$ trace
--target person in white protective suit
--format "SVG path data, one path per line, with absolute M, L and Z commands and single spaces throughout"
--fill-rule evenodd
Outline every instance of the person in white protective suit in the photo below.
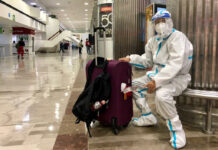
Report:
M 188 39 L 182 32 L 178 31 L 173 28 L 173 23 L 171 18 L 171 14 L 167 11 L 161 11 L 158 12 L 152 17 L 152 21 L 155 27 L 157 35 L 151 38 L 146 45 L 145 50 L 146 57 L 141 56 L 137 55 L 132 55 L 118 59 L 121 61 L 126 61 L 138 66 L 142 66 L 144 68 L 149 68 L 153 67 L 151 71 L 146 72 L 146 75 L 136 79 L 132 81 L 132 86 L 139 89 L 133 92 L 133 96 L 136 101 L 136 106 L 141 110 L 141 117 L 133 119 L 133 124 L 136 126 L 149 126 L 157 124 L 157 120 L 155 116 L 151 113 L 151 110 L 148 105 L 144 96 L 148 93 L 155 93 L 155 102 L 157 113 L 165 119 L 168 127 L 170 131 L 170 142 L 172 146 L 176 149 L 184 147 L 186 143 L 186 139 L 184 131 L 175 106 L 175 102 L 173 97 L 181 94 L 187 87 L 191 79 L 189 72 L 192 63 L 193 47 L 191 43 Z M 148 87 L 148 92 L 140 90 Z

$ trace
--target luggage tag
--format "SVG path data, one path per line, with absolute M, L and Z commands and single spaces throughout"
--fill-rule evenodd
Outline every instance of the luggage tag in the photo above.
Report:
M 141 95 L 143 95 L 143 93 L 141 92 L 149 90 L 147 89 L 149 88 L 144 88 L 140 90 L 137 91 L 137 87 L 128 87 L 126 83 L 121 83 L 121 92 L 123 92 L 124 96 L 124 100 L 127 100 L 128 96 L 132 96 L 132 92 L 135 91 L 139 93 Z
M 126 83 L 121 83 L 121 91 L 124 95 L 124 100 L 127 100 L 128 98 L 128 96 L 132 96 L 132 87 L 128 87 Z

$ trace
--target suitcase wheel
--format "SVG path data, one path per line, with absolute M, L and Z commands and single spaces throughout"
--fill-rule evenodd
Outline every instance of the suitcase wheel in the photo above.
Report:
M 113 132 L 116 136 L 119 132 L 119 130 L 117 124 L 117 118 L 112 118 L 111 123 L 112 121 L 112 126 Z

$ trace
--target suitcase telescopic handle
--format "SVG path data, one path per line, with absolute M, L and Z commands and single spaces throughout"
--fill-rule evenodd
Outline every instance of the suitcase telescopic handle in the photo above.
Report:
M 105 59 L 106 47 L 106 32 L 105 34 L 106 29 L 103 27 L 96 27 L 95 29 L 94 27 L 95 39 L 95 58 L 96 62 L 95 60 L 96 64 L 97 67 L 98 63 L 97 61 L 98 53 L 97 55 L 98 49 L 98 44 L 97 46 L 98 38 L 98 32 L 96 31 L 101 30 L 103 30 L 103 34 L 104 44 L 104 57 Z

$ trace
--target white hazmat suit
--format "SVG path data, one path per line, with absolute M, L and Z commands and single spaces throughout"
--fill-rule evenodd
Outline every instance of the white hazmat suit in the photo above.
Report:
M 193 46 L 187 38 L 183 33 L 173 29 L 173 25 L 169 11 L 160 11 L 151 19 L 154 20 L 160 18 L 165 18 L 166 22 L 155 26 L 155 28 L 158 34 L 150 39 L 145 47 L 146 57 L 137 55 L 129 55 L 130 63 L 147 68 L 153 67 L 151 71 L 146 72 L 146 75 L 136 79 L 132 81 L 132 86 L 138 88 L 138 90 L 142 89 L 146 84 L 152 80 L 154 80 L 156 84 L 155 101 L 156 109 L 158 114 L 162 116 L 165 120 L 170 132 L 171 140 L 170 138 L 171 145 L 175 148 L 181 148 L 185 146 L 186 142 L 185 134 L 175 106 L 174 96 L 179 96 L 187 87 L 191 79 L 189 72 L 192 62 L 193 50 Z M 156 117 L 152 114 L 150 109 L 146 101 L 146 91 L 138 92 L 133 92 L 133 96 L 136 101 L 137 107 L 141 110 L 142 114 L 139 118 L 133 119 L 133 124 L 137 126 L 146 126 L 155 125 L 157 122 Z M 162 28 L 165 27 L 165 30 Z

